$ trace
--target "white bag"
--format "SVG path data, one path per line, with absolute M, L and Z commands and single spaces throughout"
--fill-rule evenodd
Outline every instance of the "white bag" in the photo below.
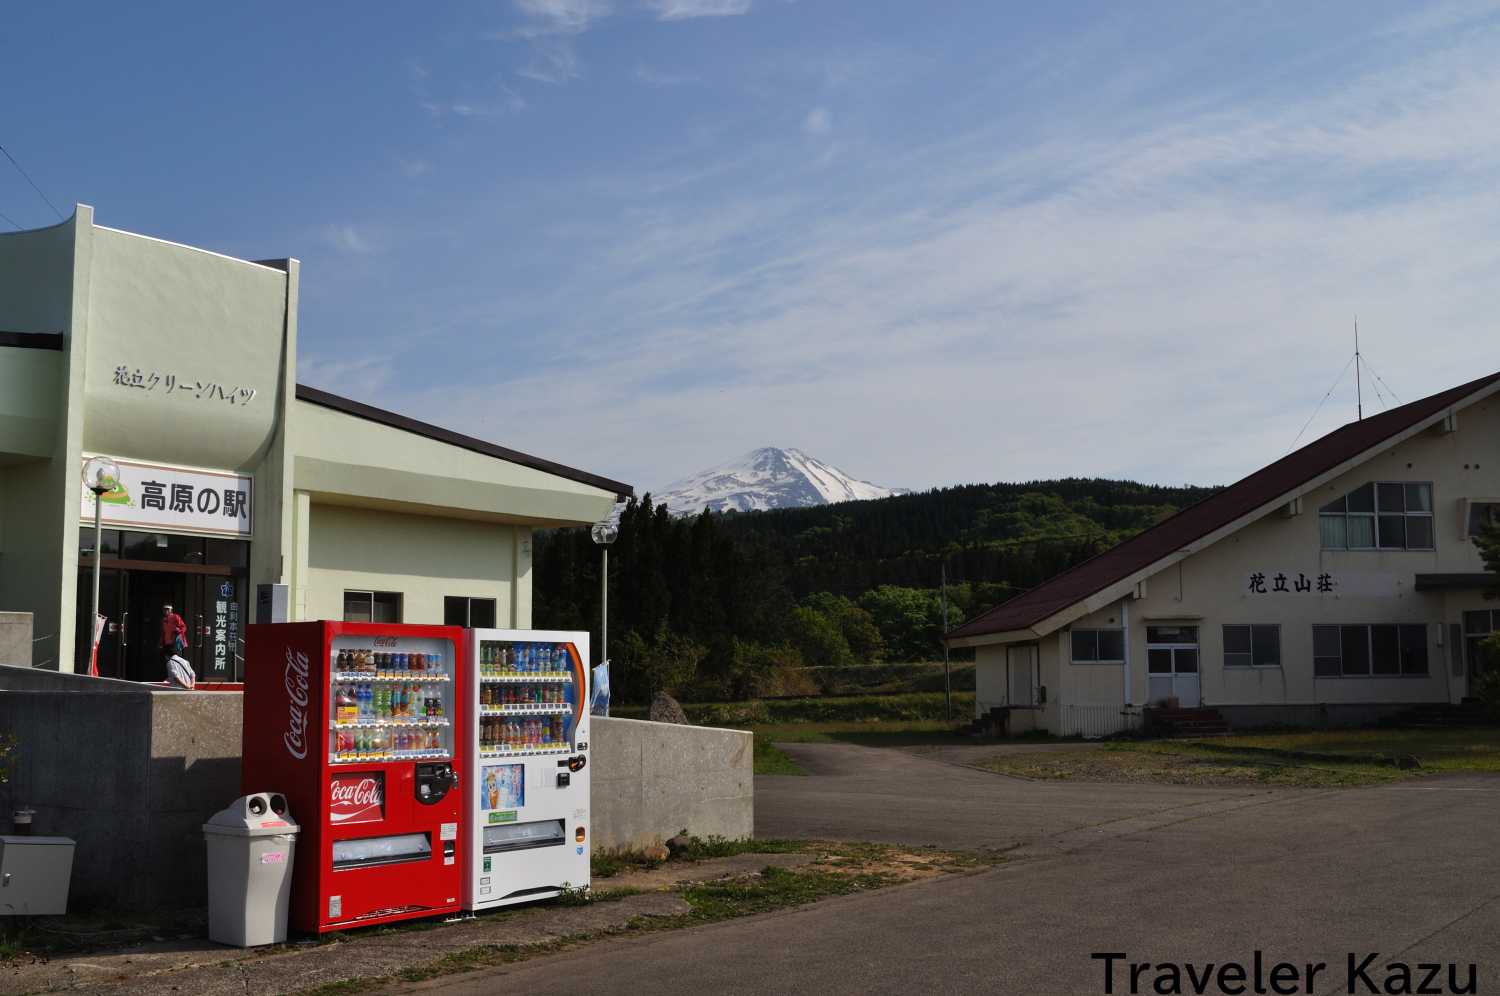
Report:
M 168 683 L 177 687 L 192 690 L 195 686 L 196 676 L 192 667 L 186 659 L 178 655 L 174 655 L 167 661 Z

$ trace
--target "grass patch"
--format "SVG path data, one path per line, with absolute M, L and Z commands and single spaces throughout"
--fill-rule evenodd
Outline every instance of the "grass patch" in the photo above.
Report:
M 798 776 L 806 774 L 792 757 L 774 743 L 762 732 L 756 731 L 754 737 L 753 772 L 757 775 L 787 775 Z
M 957 721 L 952 724 L 939 718 L 912 720 L 880 720 L 770 723 L 753 727 L 756 736 L 771 742 L 788 743 L 849 743 L 867 746 L 907 746 L 927 744 L 972 743 L 970 739 L 958 733 Z M 955 716 L 964 716 L 955 702 Z
M 1201 741 L 1185 740 L 1122 741 L 1107 743 L 1096 749 L 1038 754 L 1001 754 L 979 762 L 979 766 L 1007 775 L 1046 780 L 1161 783 L 1208 786 L 1340 787 L 1386 783 L 1433 773 L 1500 771 L 1500 729 L 1413 730 L 1372 729 L 1236 735 Z
M 769 724 L 886 721 L 942 720 L 945 714 L 945 698 L 941 691 L 890 695 L 818 696 L 783 699 L 763 699 L 735 702 L 682 703 L 683 710 L 690 722 L 696 725 L 742 728 L 763 726 Z M 955 691 L 952 696 L 954 717 L 971 717 L 974 712 L 974 693 Z M 647 710 L 642 706 L 612 706 L 612 714 L 625 718 L 644 718 Z

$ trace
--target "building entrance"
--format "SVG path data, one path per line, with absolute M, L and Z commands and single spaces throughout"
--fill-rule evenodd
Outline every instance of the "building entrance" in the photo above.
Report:
M 186 625 L 187 658 L 200 681 L 241 681 L 243 625 L 246 615 L 247 543 L 188 537 L 105 531 L 101 564 L 100 613 L 108 620 L 99 645 L 99 676 L 139 681 L 165 681 L 166 657 L 161 638 L 163 605 L 170 604 Z M 91 635 L 87 627 L 91 594 L 93 558 L 92 530 L 84 530 L 78 583 L 77 672 L 88 672 Z M 230 563 L 204 563 L 211 555 Z

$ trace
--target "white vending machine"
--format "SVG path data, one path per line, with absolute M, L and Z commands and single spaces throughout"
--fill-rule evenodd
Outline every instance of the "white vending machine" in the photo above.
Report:
M 556 896 L 565 888 L 586 888 L 590 881 L 589 821 L 590 797 L 588 762 L 589 648 L 587 632 L 512 630 L 470 630 L 470 724 L 474 741 L 467 752 L 470 806 L 464 908 L 478 910 Z

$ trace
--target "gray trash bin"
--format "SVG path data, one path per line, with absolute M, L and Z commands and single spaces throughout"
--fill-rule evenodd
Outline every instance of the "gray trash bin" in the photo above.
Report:
M 284 795 L 270 792 L 243 796 L 203 825 L 207 850 L 209 938 L 217 943 L 246 947 L 285 941 L 297 825 L 291 818 Z

